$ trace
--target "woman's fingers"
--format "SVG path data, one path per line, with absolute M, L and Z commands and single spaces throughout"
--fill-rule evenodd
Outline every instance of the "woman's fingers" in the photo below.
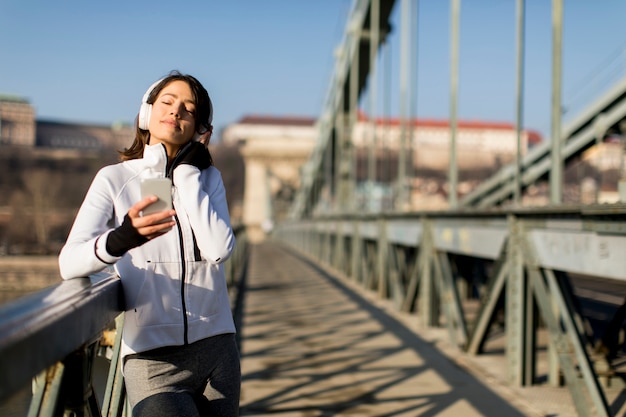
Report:
M 153 195 L 152 196 L 148 196 L 144 198 L 135 204 L 129 209 L 128 213 L 131 218 L 136 218 L 140 217 L 141 212 L 146 208 L 157 201 L 158 201 L 158 197 Z
M 147 238 L 151 239 L 167 232 L 175 225 L 175 220 L 169 220 L 164 222 L 152 223 L 148 225 L 141 227 L 137 228 L 138 232 L 142 235 L 147 237 Z M 156 216 L 156 214 L 150 216 Z M 171 216 L 168 217 L 171 219 Z
M 149 238 L 153 238 L 162 234 L 170 230 L 175 224 L 173 218 L 176 214 L 175 210 L 167 210 L 143 216 L 141 216 L 141 212 L 159 199 L 155 196 L 148 196 L 138 202 L 129 209 L 128 214 L 131 219 L 133 227 L 138 231 L 138 233 Z

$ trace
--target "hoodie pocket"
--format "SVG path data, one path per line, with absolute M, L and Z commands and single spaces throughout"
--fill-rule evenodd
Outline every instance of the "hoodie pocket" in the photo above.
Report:
M 180 264 L 176 262 L 162 263 L 150 262 L 146 264 L 146 271 L 143 282 L 139 291 L 134 308 L 137 325 L 141 327 L 159 325 L 165 325 L 180 324 L 183 319 L 180 282 L 178 278 L 180 271 Z
M 185 287 L 185 296 L 188 319 L 190 323 L 197 320 L 206 320 L 220 311 L 226 289 L 224 280 L 220 279 L 219 266 L 211 264 L 205 261 L 189 262 L 187 270 L 190 272 L 187 277 L 187 284 Z

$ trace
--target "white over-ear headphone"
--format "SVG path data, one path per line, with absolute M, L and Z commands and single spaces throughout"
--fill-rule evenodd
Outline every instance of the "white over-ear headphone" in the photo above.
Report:
M 150 86 L 143 96 L 139 112 L 138 121 L 138 128 L 148 131 L 152 107 L 152 104 L 147 103 L 149 97 L 152 91 L 163 79 L 159 79 Z
M 149 125 L 151 114 L 152 108 L 152 104 L 147 103 L 149 97 L 153 90 L 164 78 L 162 78 L 153 83 L 147 90 L 143 96 L 142 101 L 139 112 L 138 119 L 138 126 L 140 129 L 147 130 L 149 129 Z M 213 117 L 213 108 L 211 100 L 209 96 L 208 104 L 209 102 L 209 109 L 208 124 L 211 125 Z M 198 136 L 197 132 L 195 136 Z

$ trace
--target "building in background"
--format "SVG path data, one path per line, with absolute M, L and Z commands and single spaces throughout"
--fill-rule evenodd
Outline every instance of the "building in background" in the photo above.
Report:
M 284 218 L 300 185 L 301 169 L 309 157 L 316 143 L 317 135 L 316 120 L 312 118 L 299 117 L 246 116 L 237 122 L 228 126 L 223 130 L 221 140 L 225 146 L 237 146 L 244 159 L 245 173 L 242 214 L 242 222 L 246 226 L 248 237 L 253 241 L 260 241 L 271 231 L 274 222 Z
M 426 119 L 416 119 L 408 121 L 404 127 L 399 119 L 378 119 L 374 122 L 365 115 L 361 114 L 353 130 L 352 139 L 356 148 L 366 148 L 375 143 L 379 150 L 403 151 L 411 153 L 413 165 L 416 169 L 424 170 L 426 169 L 447 172 L 450 157 L 450 125 L 448 120 Z M 498 168 L 515 160 L 517 145 L 517 135 L 514 124 L 501 122 L 475 121 L 459 121 L 457 125 L 457 163 L 460 170 L 480 170 Z M 531 130 L 522 130 L 520 139 L 522 156 L 529 149 L 542 141 L 541 133 Z M 407 148 L 401 149 L 403 136 Z
M 374 122 L 362 114 L 352 130 L 352 140 L 355 150 L 355 200 L 360 208 L 371 206 L 388 208 L 393 205 L 394 181 L 397 173 L 398 153 L 410 152 L 414 177 L 412 181 L 411 210 L 427 208 L 442 208 L 448 202 L 441 194 L 445 187 L 449 158 L 450 127 L 448 122 L 443 120 L 412 120 L 405 129 L 397 119 L 378 119 Z M 253 240 L 261 240 L 275 222 L 285 218 L 301 181 L 304 167 L 316 144 L 319 131 L 315 119 L 298 117 L 247 116 L 223 129 L 222 140 L 225 144 L 238 146 L 245 161 L 245 176 L 242 220 Z M 494 172 L 503 165 L 514 160 L 517 147 L 517 137 L 514 124 L 482 122 L 459 122 L 458 131 L 459 170 L 472 171 L 471 181 L 476 182 Z M 373 145 L 376 149 L 377 180 L 375 184 L 369 184 L 367 168 L 368 149 Z M 523 131 L 521 137 L 523 153 L 542 140 L 541 135 L 533 131 Z M 403 131 L 408 144 L 406 150 L 401 148 Z M 465 188 L 472 186 L 462 183 Z
M 135 131 L 131 125 L 117 123 L 109 126 L 104 125 L 84 124 L 50 121 L 37 121 L 36 125 L 37 135 L 37 146 L 41 147 L 57 149 L 76 149 L 89 150 L 112 149 L 120 150 L 129 147 L 134 139 Z
M 26 99 L 14 96 L 0 95 L 0 145 L 6 145 L 36 147 L 54 149 L 97 150 L 106 148 L 121 149 L 129 146 L 134 137 L 134 128 L 128 124 L 116 123 L 109 126 L 105 125 L 52 121 L 37 120 L 34 107 Z
M 35 111 L 32 105 L 25 99 L 19 97 L 4 95 L 0 95 L 0 145 L 8 145 L 35 146 Z

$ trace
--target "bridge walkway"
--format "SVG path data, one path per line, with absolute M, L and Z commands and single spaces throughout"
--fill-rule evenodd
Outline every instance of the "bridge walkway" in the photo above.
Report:
M 536 416 L 547 414 L 534 407 L 533 403 L 485 372 L 464 354 L 445 347 L 445 335 L 429 331 L 426 338 L 417 328 L 415 317 L 395 311 L 356 285 L 325 270 L 305 257 L 277 243 L 267 242 L 252 246 L 243 302 L 243 317 L 241 325 L 242 385 L 241 416 L 281 415 L 285 417 L 308 416 Z M 566 390 L 559 401 L 560 416 L 568 415 L 568 394 Z

